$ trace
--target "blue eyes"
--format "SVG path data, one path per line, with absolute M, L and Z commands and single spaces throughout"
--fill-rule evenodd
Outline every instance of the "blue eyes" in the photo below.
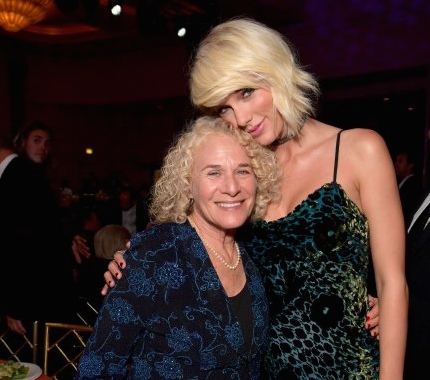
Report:
M 251 96 L 256 89 L 252 88 L 245 88 L 236 92 L 236 94 L 240 94 L 243 99 L 248 97 Z M 225 106 L 220 106 L 217 113 L 221 116 L 231 109 L 231 107 L 227 105 Z
M 255 90 L 256 89 L 250 88 L 245 88 L 247 89 L 243 89 L 242 92 L 243 97 L 247 97 L 251 95 Z

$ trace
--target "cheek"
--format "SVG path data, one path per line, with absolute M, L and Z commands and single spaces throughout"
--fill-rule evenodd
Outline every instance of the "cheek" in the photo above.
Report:
M 191 196 L 194 200 L 195 203 L 203 203 L 205 202 L 211 197 L 212 189 L 208 184 L 197 184 L 191 187 Z
M 247 182 L 245 186 L 246 190 L 249 195 L 250 199 L 255 202 L 255 198 L 257 190 L 257 183 L 255 179 L 252 179 Z

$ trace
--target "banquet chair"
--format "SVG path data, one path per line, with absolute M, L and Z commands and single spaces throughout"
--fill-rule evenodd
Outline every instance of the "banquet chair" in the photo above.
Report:
M 38 340 L 38 321 L 33 321 L 33 330 L 31 334 L 21 335 L 13 332 L 6 326 L 0 334 L 0 358 L 7 360 L 12 360 L 24 362 L 31 362 L 37 364 Z
M 49 376 L 56 380 L 65 380 L 72 379 L 77 369 L 79 358 L 86 347 L 86 343 L 93 329 L 91 326 L 46 322 L 45 327 L 44 352 L 44 359 L 43 372 Z

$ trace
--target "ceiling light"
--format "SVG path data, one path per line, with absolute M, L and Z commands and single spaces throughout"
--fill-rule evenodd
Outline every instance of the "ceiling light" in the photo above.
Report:
M 179 37 L 183 37 L 185 36 L 187 31 L 185 27 L 182 27 L 178 29 L 177 34 Z
M 45 17 L 48 11 L 54 4 L 54 0 L 0 0 L 0 25 L 6 30 L 10 32 L 16 32 L 32 24 L 42 21 Z
M 111 11 L 112 15 L 117 16 L 118 16 L 122 13 L 122 9 L 121 5 L 117 4 L 118 5 L 114 5 L 111 9 Z
M 122 11 L 122 7 L 123 1 L 121 0 L 110 0 L 109 3 L 109 8 L 112 15 L 117 16 L 121 15 Z

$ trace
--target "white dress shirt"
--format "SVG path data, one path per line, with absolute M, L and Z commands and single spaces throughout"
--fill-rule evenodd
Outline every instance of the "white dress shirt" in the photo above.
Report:
M 425 199 L 414 215 L 410 224 L 408 228 L 408 231 L 409 233 L 413 225 L 421 214 L 426 208 L 430 203 L 430 192 L 426 197 Z M 426 224 L 427 225 L 429 221 L 427 221 Z
M 4 159 L 3 160 L 0 164 L 0 179 L 2 175 L 6 168 L 13 159 L 18 156 L 17 154 L 13 153 L 12 153 Z

